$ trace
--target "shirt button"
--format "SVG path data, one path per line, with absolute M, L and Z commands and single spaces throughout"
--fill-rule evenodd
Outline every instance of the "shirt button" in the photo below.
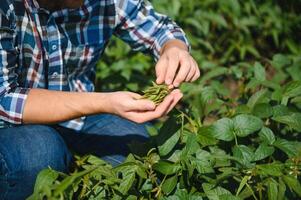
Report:
M 56 73 L 55 71 L 52 75 L 53 78 L 56 78 L 58 75 L 57 71 Z
M 52 49 L 53 51 L 57 50 L 57 45 L 52 45 Z

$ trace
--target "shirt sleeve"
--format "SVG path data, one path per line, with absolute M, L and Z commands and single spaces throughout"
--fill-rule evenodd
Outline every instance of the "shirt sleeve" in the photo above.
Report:
M 14 47 L 15 33 L 15 17 L 13 4 L 9 3 L 8 0 L 0 0 L 1 4 L 0 13 L 0 119 L 10 123 L 17 124 L 22 124 L 22 117 L 24 106 L 28 91 L 28 89 L 18 87 L 17 79 L 18 79 L 16 72 L 18 56 L 18 50 Z
M 148 1 L 140 0 L 116 0 L 117 22 L 117 26 L 114 34 L 129 44 L 134 50 L 139 51 L 151 53 L 157 60 L 160 56 L 160 51 L 164 44 L 169 40 L 173 39 L 177 39 L 182 41 L 186 43 L 189 48 L 189 44 L 184 32 L 179 26 L 168 17 L 159 13 L 155 12 L 152 6 Z

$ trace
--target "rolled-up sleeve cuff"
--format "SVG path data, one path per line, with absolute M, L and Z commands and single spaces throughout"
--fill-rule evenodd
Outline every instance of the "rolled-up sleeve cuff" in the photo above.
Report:
M 9 93 L 3 96 L 1 100 L 0 117 L 3 120 L 10 123 L 15 124 L 22 124 L 23 120 L 23 113 L 26 101 L 28 95 L 29 89 L 23 88 L 16 88 L 13 93 Z
M 166 32 L 161 34 L 161 37 L 160 37 L 154 41 L 153 52 L 156 61 L 157 60 L 160 58 L 160 53 L 162 49 L 166 42 L 170 41 L 168 40 L 173 40 L 175 39 L 183 41 L 187 46 L 189 50 L 190 51 L 191 51 L 191 47 L 187 38 L 184 32 L 181 28 L 175 28 L 177 29 L 172 29 Z

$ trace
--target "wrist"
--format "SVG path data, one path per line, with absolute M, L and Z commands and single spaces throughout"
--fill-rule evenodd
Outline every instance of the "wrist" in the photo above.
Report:
M 168 41 L 163 45 L 163 46 L 161 50 L 160 55 L 163 55 L 168 49 L 173 48 L 177 48 L 185 51 L 189 51 L 189 49 L 187 45 L 182 41 L 177 39 L 173 39 Z
M 112 101 L 112 97 L 113 93 L 107 93 L 101 92 L 103 93 L 95 93 L 96 97 L 97 98 L 92 98 L 96 100 L 94 101 L 93 102 L 93 108 L 97 114 L 102 113 L 107 113 L 114 114 L 113 111 Z

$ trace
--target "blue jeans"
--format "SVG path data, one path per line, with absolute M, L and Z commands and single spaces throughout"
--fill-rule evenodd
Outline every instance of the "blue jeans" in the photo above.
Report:
M 144 142 L 149 138 L 144 124 L 137 124 L 117 116 L 105 114 L 86 117 L 86 123 L 81 132 L 78 132 L 58 126 L 32 125 L 25 125 L 17 127 L 4 129 L 0 129 L 0 199 L 11 200 L 22 200 L 29 196 L 33 191 L 34 182 L 39 171 L 45 168 L 50 167 L 56 170 L 67 172 L 69 164 L 72 160 L 72 155 L 70 151 L 80 154 L 93 154 L 101 157 L 113 165 L 116 165 L 122 162 L 129 152 L 128 144 L 134 140 Z

